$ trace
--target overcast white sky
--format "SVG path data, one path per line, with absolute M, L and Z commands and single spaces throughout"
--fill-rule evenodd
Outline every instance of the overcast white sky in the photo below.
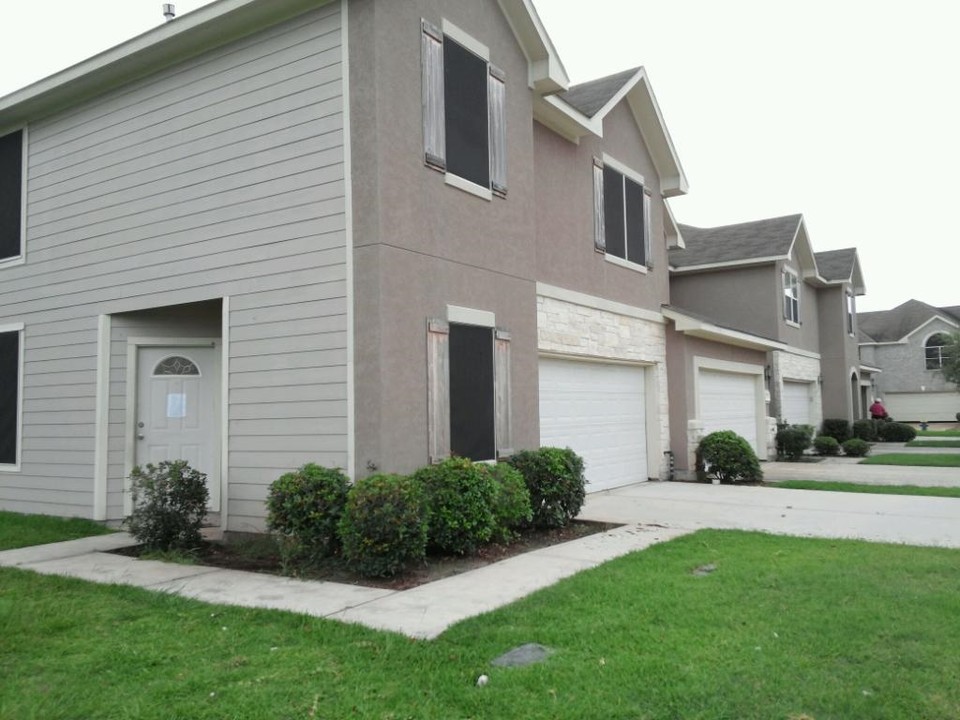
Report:
M 936 305 L 960 305 L 960 247 L 953 226 L 958 190 L 954 175 L 960 164 L 960 104 L 956 75 L 960 67 L 960 4 L 946 0 L 921 0 L 908 4 L 882 0 L 594 0 L 586 4 L 563 0 L 534 0 L 574 83 L 640 65 L 646 66 L 690 184 L 690 194 L 670 202 L 680 222 L 704 227 L 803 212 L 815 251 L 857 246 L 865 276 L 868 294 L 858 300 L 860 310 L 888 309 L 912 297 Z M 5 0 L 0 35 L 0 97 L 163 22 L 160 0 Z M 206 4 L 208 0 L 180 0 L 176 5 L 179 16 Z

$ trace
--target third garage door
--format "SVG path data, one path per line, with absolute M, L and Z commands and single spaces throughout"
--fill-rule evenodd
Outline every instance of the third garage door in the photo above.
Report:
M 585 459 L 588 492 L 617 487 L 647 479 L 646 438 L 645 371 L 642 367 L 595 362 L 587 362 L 550 358 L 540 358 L 540 441 L 542 446 L 570 447 Z

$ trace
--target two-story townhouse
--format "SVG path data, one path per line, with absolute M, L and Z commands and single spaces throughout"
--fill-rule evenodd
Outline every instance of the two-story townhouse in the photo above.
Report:
M 595 489 L 664 475 L 668 443 L 664 303 L 667 291 L 666 237 L 674 232 L 662 198 L 686 190 L 686 181 L 643 70 L 572 88 L 530 0 L 391 2 L 387 0 L 220 0 L 0 100 L 0 251 L 0 361 L 6 371 L 0 396 L 0 508 L 118 520 L 129 510 L 128 475 L 134 464 L 183 457 L 208 474 L 212 508 L 225 531 L 261 530 L 267 486 L 280 474 L 307 461 L 342 467 L 354 477 L 377 470 L 405 472 L 453 453 L 485 461 L 540 442 L 572 445 L 589 458 L 588 478 Z M 624 456 L 604 465 L 604 449 L 625 447 Z
M 770 457 L 775 420 L 818 426 L 824 417 L 859 418 L 862 373 L 851 329 L 854 296 L 864 292 L 859 263 L 853 249 L 822 254 L 826 272 L 820 269 L 801 214 L 782 217 L 706 229 L 680 225 L 682 243 L 670 249 L 670 306 L 664 313 L 670 320 L 671 392 L 674 398 L 673 447 L 679 470 L 690 472 L 697 438 L 716 429 L 733 429 L 748 439 L 761 457 Z M 828 389 L 832 398 L 823 400 Z
M 860 313 L 857 317 L 861 353 L 865 361 L 883 371 L 876 378 L 872 392 L 883 401 L 888 413 L 895 419 L 910 422 L 955 422 L 960 411 L 960 395 L 955 384 L 948 382 L 941 373 L 951 335 L 960 331 L 960 307 L 935 307 L 917 300 L 909 300 L 890 310 Z

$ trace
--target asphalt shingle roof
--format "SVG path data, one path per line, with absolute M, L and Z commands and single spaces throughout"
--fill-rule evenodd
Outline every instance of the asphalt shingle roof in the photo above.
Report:
M 960 308 L 937 308 L 917 300 L 911 299 L 890 310 L 858 313 L 857 318 L 858 327 L 875 342 L 889 342 L 898 341 L 935 316 L 945 316 L 953 321 L 960 322 L 960 316 L 952 312 Z
M 587 117 L 592 117 L 610 101 L 637 72 L 641 68 L 635 68 L 591 81 L 572 86 L 567 90 L 559 94 L 560 98 Z
M 802 218 L 800 214 L 791 215 L 712 228 L 698 228 L 681 224 L 679 228 L 685 243 L 686 248 L 674 248 L 669 251 L 670 265 L 678 268 L 783 256 L 788 254 Z
M 851 248 L 814 253 L 820 276 L 829 281 L 843 281 L 851 278 L 856 258 L 856 248 Z

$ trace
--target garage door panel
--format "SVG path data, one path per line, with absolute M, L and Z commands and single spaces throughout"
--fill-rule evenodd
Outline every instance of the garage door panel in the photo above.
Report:
M 810 384 L 805 382 L 783 381 L 781 418 L 793 425 L 812 424 L 810 412 Z
M 883 396 L 883 402 L 890 416 L 896 420 L 908 422 L 956 422 L 956 412 L 960 412 L 960 393 L 954 392 L 925 392 L 921 393 L 888 393 Z
M 541 446 L 568 446 L 584 458 L 588 492 L 611 488 L 647 479 L 646 450 L 644 370 L 639 367 L 543 358 L 540 363 L 540 394 Z
M 701 370 L 699 376 L 699 418 L 703 426 L 705 434 L 721 430 L 731 430 L 744 437 L 759 455 L 757 407 L 758 409 L 756 376 L 750 374 L 707 370 Z

